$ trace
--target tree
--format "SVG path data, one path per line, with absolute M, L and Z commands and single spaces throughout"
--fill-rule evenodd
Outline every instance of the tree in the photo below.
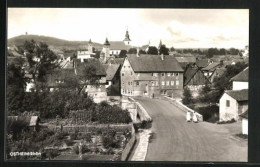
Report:
M 117 57 L 121 58 L 125 58 L 127 54 L 127 51 L 125 50 L 121 50 L 119 56 Z
M 47 44 L 43 43 L 42 42 L 38 44 L 33 40 L 29 41 L 25 41 L 24 45 L 23 46 L 23 51 L 26 56 L 27 60 L 29 64 L 29 68 L 30 68 L 29 72 L 32 76 L 32 78 L 35 84 L 36 92 L 38 91 L 38 84 L 37 86 L 38 81 L 45 81 L 45 77 L 47 73 L 58 67 L 57 58 L 57 57 L 54 52 L 49 49 Z
M 148 49 L 147 54 L 156 55 L 158 55 L 158 49 L 156 47 L 152 46 L 151 45 Z
M 131 48 L 128 50 L 128 54 L 136 54 L 137 53 L 137 49 L 135 48 Z
M 192 95 L 190 89 L 187 87 L 184 88 L 183 96 L 182 100 L 183 104 L 189 104 L 193 103 Z
M 9 114 L 10 114 L 23 111 L 23 100 L 25 95 L 24 91 L 25 89 L 26 83 L 24 75 L 24 71 L 22 69 L 22 63 L 23 65 L 22 59 L 17 58 L 14 62 L 16 62 L 16 64 L 13 63 L 7 66 L 7 96 L 8 110 Z
M 172 47 L 170 49 L 171 52 L 175 51 L 175 49 L 176 48 Z
M 145 54 L 147 53 L 143 50 L 139 50 L 139 54 Z
M 169 55 L 169 49 L 164 45 L 162 45 L 159 50 L 159 54 L 161 55 L 161 54 L 165 55 Z

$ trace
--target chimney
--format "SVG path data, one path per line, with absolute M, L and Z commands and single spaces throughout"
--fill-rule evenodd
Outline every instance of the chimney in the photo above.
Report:
M 140 58 L 139 48 L 137 48 L 137 54 L 136 52 L 138 58 L 139 56 Z
M 162 53 L 160 56 L 163 61 L 164 59 L 164 55 Z

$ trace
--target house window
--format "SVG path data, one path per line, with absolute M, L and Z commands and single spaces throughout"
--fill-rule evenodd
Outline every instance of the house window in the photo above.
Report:
M 179 76 L 179 73 L 174 74 L 177 76 Z
M 230 100 L 226 100 L 226 107 L 230 107 Z
M 161 76 L 165 76 L 165 73 L 161 73 Z
M 131 74 L 132 76 L 132 71 Z
M 136 81 L 136 86 L 138 86 L 139 85 L 139 81 Z
M 166 85 L 169 86 L 169 81 L 166 81 Z
M 176 81 L 176 86 L 178 86 L 179 85 L 179 81 Z
M 122 73 L 122 76 L 124 76 L 124 73 Z
M 161 84 L 163 87 L 165 85 L 165 81 L 162 81 Z
M 167 76 L 171 76 L 171 73 L 167 73 Z
M 140 73 L 137 73 L 138 78 L 140 75 Z
M 154 86 L 154 82 L 152 80 L 151 85 L 152 86 Z
M 174 86 L 174 81 L 171 81 L 171 85 Z
M 132 85 L 132 82 L 129 83 Z
M 130 82 L 128 82 L 128 85 L 130 85 Z
M 155 81 L 155 85 L 158 86 L 158 81 Z
M 174 73 L 172 73 L 172 76 L 174 76 Z

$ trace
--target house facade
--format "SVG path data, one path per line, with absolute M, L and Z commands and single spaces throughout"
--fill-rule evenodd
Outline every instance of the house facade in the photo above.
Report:
M 139 96 L 154 97 L 162 95 L 172 95 L 176 91 L 183 89 L 183 70 L 179 64 L 173 56 L 155 55 L 147 55 L 131 54 L 126 57 L 121 69 L 120 73 L 121 79 L 121 94 L 127 96 Z
M 239 119 L 239 115 L 248 110 L 248 89 L 245 89 L 241 90 L 231 90 L 225 91 L 225 92 L 220 99 L 219 104 L 219 119 L 220 121 L 224 121 L 233 120 L 231 119 L 237 120 Z
M 85 59 L 89 59 L 92 58 L 93 55 L 95 55 L 93 47 L 93 42 L 92 44 L 91 38 L 88 43 L 88 50 L 78 51 L 77 52 L 77 59 L 80 59 L 82 63 L 83 62 L 84 62 Z
M 248 88 L 248 83 L 249 67 L 246 68 L 241 72 L 232 78 L 231 81 L 233 81 L 232 85 L 232 89 L 235 90 L 249 89 Z

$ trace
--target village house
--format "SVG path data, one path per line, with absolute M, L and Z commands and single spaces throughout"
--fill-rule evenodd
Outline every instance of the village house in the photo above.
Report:
M 232 82 L 233 80 L 232 85 L 232 89 L 235 90 L 248 89 L 248 83 L 249 67 L 246 68 L 241 72 L 232 78 L 231 79 Z
M 120 64 L 103 64 L 103 66 L 106 72 L 106 85 L 107 95 L 110 96 L 119 96 L 120 94 Z
M 80 59 L 82 63 L 83 62 L 84 62 L 85 59 L 88 59 L 93 57 L 93 55 L 95 55 L 93 47 L 93 42 L 92 44 L 91 38 L 88 43 L 88 50 L 86 50 L 80 51 L 82 50 L 78 51 L 77 52 L 77 59 Z
M 241 90 L 226 90 L 220 99 L 219 104 L 219 120 L 222 121 L 226 121 L 234 119 L 234 120 L 238 120 L 239 118 L 239 114 L 241 114 L 247 110 L 248 108 L 248 89 L 245 89 Z
M 238 115 L 243 113 L 244 112 L 248 109 L 248 72 L 249 68 L 247 67 L 241 72 L 232 78 L 231 81 L 233 81 L 233 90 L 229 90 L 225 91 L 225 92 L 220 99 L 219 105 L 220 105 L 219 111 L 220 115 L 220 120 L 229 120 L 233 118 L 236 120 L 238 120 Z
M 184 87 L 188 87 L 193 93 L 194 96 L 197 96 L 200 89 L 207 84 L 211 83 L 210 82 L 207 77 L 206 78 L 204 74 L 201 69 L 195 64 L 188 64 L 184 72 Z
M 121 80 L 121 94 L 127 96 L 141 96 L 154 97 L 162 95 L 172 95 L 175 91 L 179 91 L 183 89 L 183 70 L 177 61 L 174 56 L 166 55 L 151 55 L 145 54 L 141 55 L 139 53 L 135 54 L 129 54 L 125 59 L 122 67 L 120 72 Z

